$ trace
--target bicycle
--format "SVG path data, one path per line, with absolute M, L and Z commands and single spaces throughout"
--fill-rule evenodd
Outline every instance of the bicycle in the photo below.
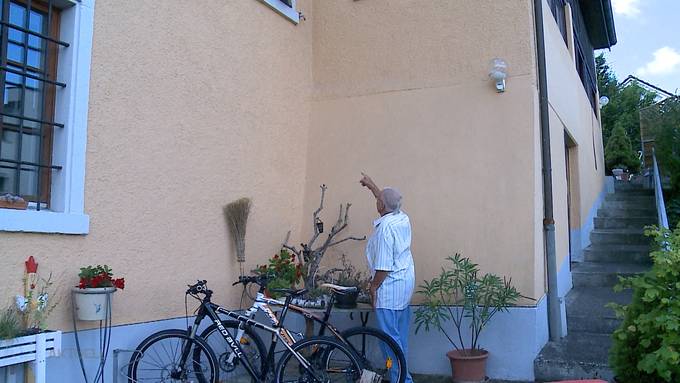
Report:
M 225 342 L 229 345 L 234 360 L 243 366 L 253 381 L 260 383 L 269 382 L 293 382 L 326 383 L 336 381 L 357 382 L 361 379 L 370 381 L 374 380 L 374 374 L 363 370 L 357 357 L 349 347 L 331 337 L 311 337 L 289 344 L 292 336 L 288 330 L 279 325 L 269 326 L 211 302 L 212 291 L 208 289 L 206 281 L 199 281 L 187 290 L 185 296 L 191 296 L 201 302 L 193 324 L 185 330 L 180 329 L 164 330 L 151 335 L 141 342 L 132 356 L 128 368 L 128 383 L 157 382 L 212 383 L 226 382 L 219 379 L 220 370 L 218 360 L 210 346 L 201 337 L 196 335 L 198 326 L 207 317 L 216 325 Z M 234 339 L 222 323 L 218 313 L 224 314 L 245 325 L 263 330 L 272 334 L 270 350 L 260 368 L 255 368 L 245 355 L 240 342 Z M 276 289 L 286 297 L 281 314 L 283 320 L 294 297 L 304 294 L 307 290 Z M 280 340 L 285 350 L 277 364 L 274 360 L 274 349 Z
M 288 309 L 299 314 L 321 326 L 317 336 L 324 336 L 327 330 L 337 339 L 350 346 L 359 357 L 363 368 L 375 372 L 384 380 L 388 380 L 400 383 L 404 383 L 406 376 L 406 361 L 400 346 L 388 335 L 382 331 L 371 327 L 359 326 L 340 331 L 329 322 L 330 315 L 337 295 L 356 291 L 356 287 L 348 287 L 326 284 L 332 291 L 331 298 L 322 316 L 318 316 L 311 311 L 293 304 L 289 304 Z M 264 293 L 269 279 L 265 274 L 257 276 L 242 276 L 231 285 L 243 284 L 245 290 L 251 282 L 260 287 L 252 305 L 243 315 L 252 319 L 258 311 L 262 311 L 273 325 L 278 325 L 283 322 L 283 317 L 277 318 L 270 306 L 283 306 L 284 302 L 266 297 Z M 253 328 L 241 322 L 230 320 L 223 320 L 221 325 L 235 334 L 234 338 L 247 348 L 247 355 L 251 362 L 255 364 L 262 360 L 267 353 L 264 343 Z M 220 367 L 223 372 L 234 379 L 246 374 L 234 358 L 233 352 L 227 347 L 219 333 L 217 324 L 212 324 L 201 333 L 201 337 L 219 354 Z M 291 337 L 287 342 L 294 342 Z

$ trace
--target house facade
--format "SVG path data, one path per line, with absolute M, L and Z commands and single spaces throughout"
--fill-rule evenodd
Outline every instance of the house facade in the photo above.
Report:
M 241 293 L 230 285 L 240 274 L 222 211 L 224 204 L 247 195 L 253 202 L 246 241 L 246 270 L 263 263 L 279 249 L 289 230 L 292 244 L 304 241 L 311 232 L 311 214 L 318 205 L 319 185 L 328 185 L 324 220 L 333 222 L 340 203 L 352 201 L 348 234 L 369 235 L 376 213 L 373 198 L 357 183 L 363 170 L 381 185 L 399 188 L 413 226 L 413 248 L 418 282 L 436 275 L 446 256 L 459 252 L 480 264 L 481 270 L 507 276 L 527 299 L 495 319 L 481 341 L 490 352 L 489 375 L 498 379 L 532 379 L 534 358 L 549 338 L 544 217 L 543 126 L 549 126 L 558 294 L 562 298 L 571 287 L 570 264 L 587 244 L 593 217 L 606 192 L 598 101 L 592 51 L 615 43 L 609 1 L 542 1 L 545 67 L 540 65 L 534 0 L 417 1 L 333 0 L 213 0 L 199 3 L 175 1 L 43 1 L 3 0 L 3 20 L 31 31 L 12 37 L 17 30 L 3 26 L 5 96 L 0 164 L 0 193 L 21 194 L 30 202 L 27 210 L 0 209 L 0 296 L 11 297 L 22 290 L 23 261 L 32 255 L 57 278 L 62 300 L 50 318 L 50 327 L 72 332 L 69 289 L 76 284 L 79 267 L 106 263 L 127 280 L 125 291 L 115 293 L 113 349 L 132 349 L 153 330 L 184 325 L 184 287 L 197 279 L 207 279 L 218 303 L 238 308 Z M 451 348 L 437 333 L 411 334 L 411 370 L 416 373 L 445 373 L 449 367 L 443 353 Z M 64 335 L 64 355 L 48 363 L 69 381 L 80 379 L 71 333 Z M 347 242 L 328 255 L 328 265 L 342 252 L 363 267 L 365 244 Z M 505 91 L 499 94 L 488 74 L 494 57 L 508 62 Z M 54 41 L 42 51 L 30 41 L 49 30 Z M 547 79 L 547 103 L 542 104 L 540 86 L 541 70 Z M 84 342 L 96 343 L 96 331 L 83 331 Z M 548 107 L 548 125 L 541 120 L 541 106 Z M 46 106 L 30 109 L 29 96 Z M 47 21 L 32 26 L 33 18 Z M 34 55 L 41 64 L 29 62 Z

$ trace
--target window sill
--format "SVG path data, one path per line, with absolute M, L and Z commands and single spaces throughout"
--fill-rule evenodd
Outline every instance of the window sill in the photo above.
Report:
M 281 0 L 260 0 L 271 8 L 280 14 L 288 19 L 293 23 L 297 25 L 299 23 L 300 19 L 299 13 L 296 9 L 296 1 L 292 1 L 292 8 L 282 2 Z
M 48 233 L 73 234 L 88 234 L 89 230 L 89 216 L 85 214 L 78 214 L 54 212 L 46 210 L 39 211 L 33 210 L 22 210 L 0 209 L 0 231 L 19 232 Z

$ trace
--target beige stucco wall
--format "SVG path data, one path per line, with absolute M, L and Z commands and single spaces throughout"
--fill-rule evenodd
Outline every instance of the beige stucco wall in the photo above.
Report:
M 311 215 L 318 202 L 318 185 L 325 182 L 329 187 L 329 221 L 333 217 L 340 202 L 353 201 L 351 234 L 370 234 L 372 220 L 376 218 L 375 204 L 371 195 L 358 184 L 361 170 L 367 172 L 381 185 L 398 187 L 404 196 L 404 210 L 410 215 L 413 228 L 413 248 L 418 281 L 432 277 L 439 269 L 445 257 L 459 251 L 479 263 L 483 270 L 509 276 L 526 296 L 541 297 L 544 285 L 535 286 L 535 255 L 532 211 L 537 191 L 534 185 L 534 166 L 535 66 L 530 1 L 481 1 L 431 2 L 426 6 L 414 1 L 380 2 L 374 1 L 340 2 L 319 0 L 314 2 L 313 37 L 314 95 L 309 142 L 305 212 Z M 497 94 L 487 75 L 494 57 L 503 57 L 509 64 L 506 94 Z M 351 243 L 340 249 L 362 265 L 364 244 Z
M 237 307 L 239 296 L 230 285 L 238 273 L 221 206 L 244 195 L 253 198 L 253 208 L 248 227 L 247 247 L 248 269 L 275 253 L 288 229 L 299 232 L 304 190 L 306 146 L 310 112 L 311 74 L 311 23 L 293 24 L 258 1 L 204 1 L 200 6 L 186 1 L 98 1 L 96 6 L 88 133 L 85 205 L 92 221 L 88 236 L 0 233 L 0 297 L 10 297 L 21 291 L 22 263 L 30 254 L 38 258 L 41 273 L 51 271 L 60 283 L 62 302 L 52 317 L 51 327 L 70 330 L 68 287 L 76 284 L 78 267 L 90 264 L 106 263 L 127 280 L 126 290 L 115 294 L 114 321 L 118 323 L 138 322 L 184 315 L 183 293 L 187 284 L 199 278 L 208 280 L 218 302 Z M 298 0 L 298 6 L 311 18 L 312 8 L 309 0 Z
M 551 142 L 553 177 L 553 193 L 556 228 L 556 246 L 558 258 L 558 266 L 562 265 L 569 252 L 569 229 L 578 230 L 587 225 L 590 212 L 604 188 L 603 150 L 600 123 L 590 104 L 575 67 L 574 61 L 559 31 L 546 1 L 544 1 L 544 23 L 546 51 L 546 58 L 551 134 Z M 567 185 L 565 157 L 565 131 L 577 146 L 570 151 L 571 183 L 570 187 L 571 199 L 571 225 L 568 221 L 567 208 Z

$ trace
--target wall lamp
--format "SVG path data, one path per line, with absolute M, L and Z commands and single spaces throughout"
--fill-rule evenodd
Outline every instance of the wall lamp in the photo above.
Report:
M 608 97 L 603 95 L 599 99 L 600 108 L 601 108 L 607 105 L 609 102 L 610 101 Z
M 507 77 L 507 64 L 504 59 L 498 58 L 492 59 L 492 68 L 489 73 L 489 77 L 495 82 L 495 88 L 498 93 L 504 93 L 506 85 L 505 80 Z

